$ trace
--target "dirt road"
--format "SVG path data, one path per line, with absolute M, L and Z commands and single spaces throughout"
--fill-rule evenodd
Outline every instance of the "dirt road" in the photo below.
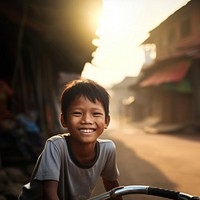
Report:
M 125 126 L 118 127 L 114 124 L 101 138 L 108 138 L 113 140 L 117 146 L 118 166 L 121 174 L 119 180 L 122 185 L 147 185 L 170 189 L 200 196 L 200 133 L 192 133 L 154 134 L 148 134 L 143 132 L 142 130 L 132 126 Z M 105 191 L 100 181 L 94 194 L 98 194 Z M 130 200 L 130 197 L 125 198 Z

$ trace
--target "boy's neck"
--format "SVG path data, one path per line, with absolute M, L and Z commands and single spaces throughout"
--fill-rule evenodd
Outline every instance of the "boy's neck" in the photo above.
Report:
M 71 139 L 69 143 L 70 144 L 71 152 L 77 161 L 81 164 L 85 165 L 89 165 L 94 162 L 96 155 L 96 143 L 86 144 L 85 145 L 81 144 L 74 143 Z

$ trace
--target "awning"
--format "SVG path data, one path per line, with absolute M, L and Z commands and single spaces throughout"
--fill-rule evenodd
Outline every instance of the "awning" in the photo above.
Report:
M 190 66 L 190 62 L 188 61 L 181 61 L 174 63 L 159 69 L 142 81 L 139 85 L 140 87 L 155 86 L 164 83 L 174 82 L 178 82 L 182 80 L 185 76 L 187 73 Z

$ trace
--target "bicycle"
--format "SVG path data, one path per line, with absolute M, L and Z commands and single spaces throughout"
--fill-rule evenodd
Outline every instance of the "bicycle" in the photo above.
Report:
M 114 199 L 114 198 L 132 194 L 139 194 L 150 195 L 160 197 L 177 200 L 200 200 L 200 196 L 192 196 L 192 195 L 181 192 L 166 189 L 162 188 L 148 186 L 142 185 L 129 185 L 127 186 L 121 186 L 114 188 L 113 189 L 109 191 L 96 196 L 89 199 L 87 200 L 101 200 Z

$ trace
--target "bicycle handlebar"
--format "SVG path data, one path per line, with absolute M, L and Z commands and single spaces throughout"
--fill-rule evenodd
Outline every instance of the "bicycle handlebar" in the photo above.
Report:
M 177 200 L 200 200 L 200 197 L 196 196 L 194 196 L 184 193 L 166 189 L 154 187 L 139 185 L 131 185 L 129 186 L 122 186 L 114 188 L 111 190 L 107 192 L 101 194 L 97 196 L 91 198 L 88 200 L 103 200 L 110 199 L 114 198 L 119 197 L 130 194 L 141 194 L 157 196 L 161 197 L 166 198 Z

